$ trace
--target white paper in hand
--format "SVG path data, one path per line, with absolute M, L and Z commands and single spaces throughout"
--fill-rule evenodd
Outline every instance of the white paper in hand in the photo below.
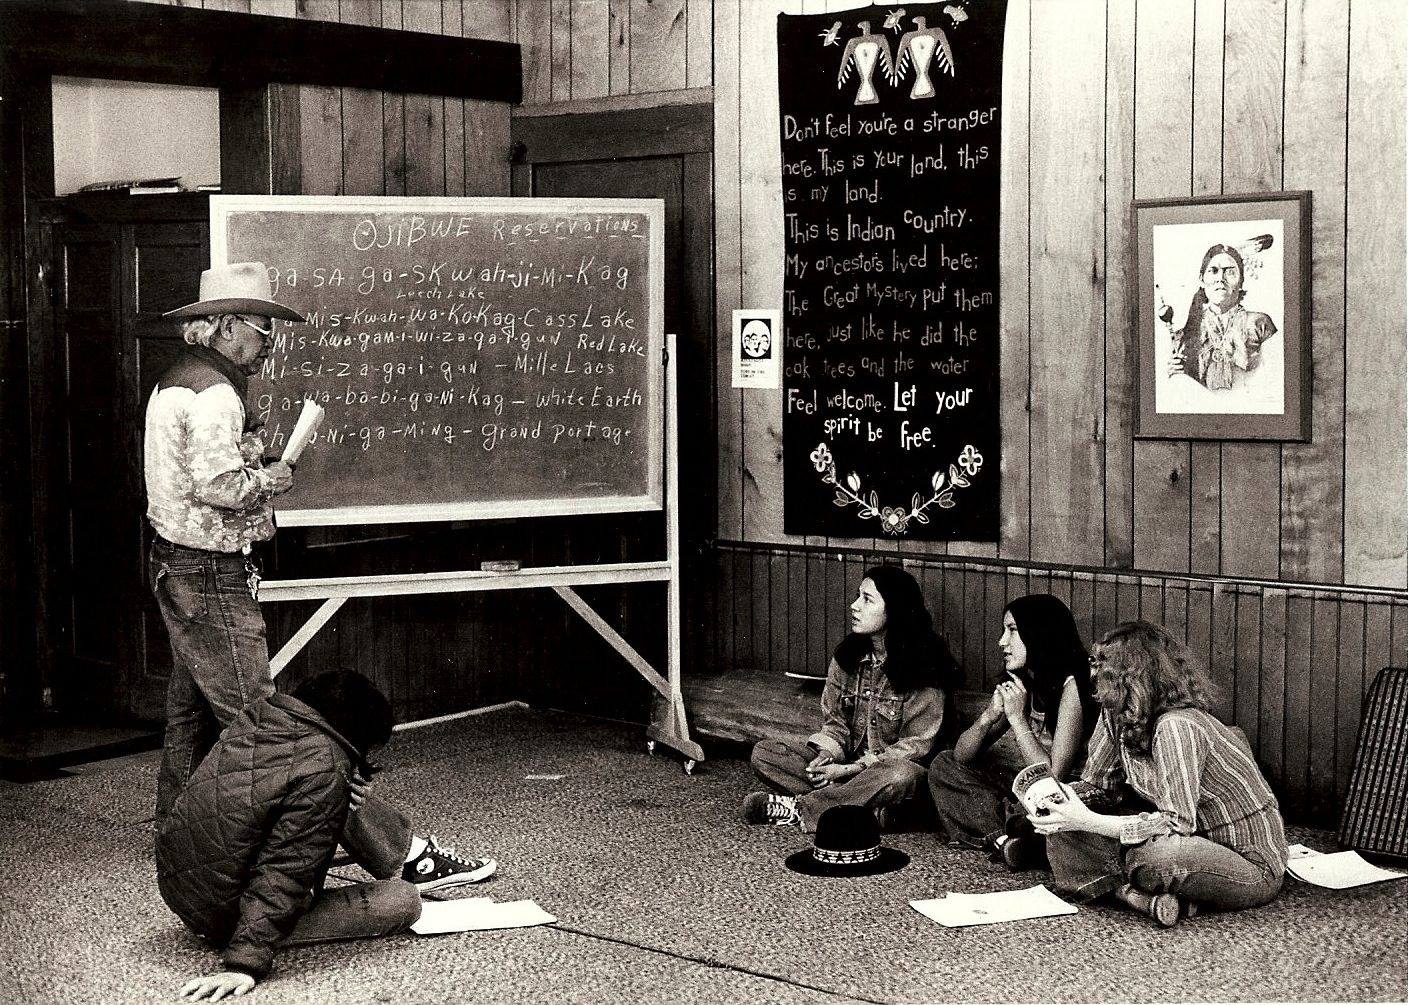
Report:
M 418 935 L 444 934 L 478 930 L 488 930 L 529 927 L 553 923 L 558 919 L 542 910 L 533 900 L 496 903 L 489 898 L 468 898 L 448 901 L 423 900 L 421 917 L 410 927 Z
M 289 464 L 295 464 L 319 427 L 325 415 L 324 409 L 311 399 L 305 399 L 294 429 L 290 434 L 280 459 Z

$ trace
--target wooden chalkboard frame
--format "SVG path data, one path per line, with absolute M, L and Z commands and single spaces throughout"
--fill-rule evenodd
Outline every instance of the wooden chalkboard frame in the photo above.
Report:
M 648 397 L 645 491 L 640 494 L 606 496 L 353 506 L 330 508 L 279 508 L 280 526 L 319 526 L 608 514 L 661 510 L 664 504 L 664 450 L 665 403 L 662 360 L 665 349 L 663 296 L 664 284 L 664 205 L 660 199 L 572 199 L 477 197 L 217 195 L 210 198 L 211 266 L 226 265 L 231 259 L 227 239 L 229 218 L 242 212 L 343 213 L 356 210 L 439 213 L 451 211 L 481 214 L 533 211 L 572 213 L 626 212 L 643 214 L 649 222 L 647 295 L 648 305 L 646 376 Z

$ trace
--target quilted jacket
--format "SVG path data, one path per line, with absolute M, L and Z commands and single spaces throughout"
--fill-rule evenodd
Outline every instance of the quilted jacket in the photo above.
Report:
M 189 928 L 223 950 L 225 967 L 261 978 L 269 972 L 278 943 L 290 932 L 321 886 L 346 820 L 355 750 L 316 711 L 293 697 L 280 693 L 251 705 L 222 732 L 219 740 L 191 777 L 158 834 L 156 854 L 159 891 L 167 904 Z

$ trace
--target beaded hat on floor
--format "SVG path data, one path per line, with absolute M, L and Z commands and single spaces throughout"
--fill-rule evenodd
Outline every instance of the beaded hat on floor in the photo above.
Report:
M 881 874 L 899 869 L 909 862 L 909 856 L 902 851 L 882 846 L 877 822 L 872 811 L 861 806 L 835 806 L 824 811 L 818 820 L 813 848 L 791 854 L 784 863 L 791 870 L 805 875 L 829 877 L 849 877 Z

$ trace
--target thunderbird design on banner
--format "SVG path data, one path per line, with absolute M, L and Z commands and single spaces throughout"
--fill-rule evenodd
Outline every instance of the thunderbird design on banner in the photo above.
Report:
M 1001 71 L 1005 0 L 971 0 L 816 15 L 780 15 L 778 26 L 784 229 L 786 241 L 783 315 L 785 531 L 794 534 L 995 540 L 998 532 L 1000 451 L 998 307 Z

